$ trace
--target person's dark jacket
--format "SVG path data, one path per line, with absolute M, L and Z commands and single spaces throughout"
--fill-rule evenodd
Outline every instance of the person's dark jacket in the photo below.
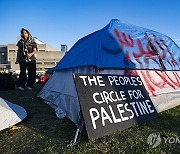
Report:
M 35 48 L 37 49 L 37 45 L 35 41 L 29 33 L 29 37 L 26 43 L 23 38 L 20 39 L 17 44 L 18 48 L 17 55 L 17 62 L 31 62 L 35 63 L 36 62 L 36 58 L 35 55 L 34 55 L 29 58 L 27 58 L 26 54 L 29 53 L 33 52 L 34 47 Z

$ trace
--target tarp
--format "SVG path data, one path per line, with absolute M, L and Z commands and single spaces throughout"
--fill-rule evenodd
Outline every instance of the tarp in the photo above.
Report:
M 22 107 L 18 105 L 11 103 L 8 101 L 1 98 L 0 99 L 0 131 L 5 129 L 18 123 L 22 121 L 27 115 L 27 114 L 26 110 Z
M 166 70 L 179 70 L 180 66 L 180 48 L 176 45 L 172 39 L 167 36 L 151 30 L 144 28 L 132 25 L 125 24 L 114 18 L 109 24 L 102 29 L 95 32 L 91 34 L 86 36 L 78 41 L 67 53 L 57 65 L 55 68 L 55 70 L 80 66 L 95 66 L 99 68 L 110 68 L 125 69 L 123 68 L 132 69 L 151 69 L 162 70 L 165 65 Z

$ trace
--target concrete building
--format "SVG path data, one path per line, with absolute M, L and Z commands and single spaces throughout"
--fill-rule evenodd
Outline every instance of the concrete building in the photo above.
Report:
M 56 49 L 40 41 L 37 38 L 35 39 L 38 46 L 38 51 L 36 55 L 37 61 L 37 72 L 44 72 L 48 69 L 54 67 L 64 55 L 66 51 L 59 51 Z M 18 73 L 20 72 L 19 65 L 17 64 L 15 64 L 17 53 L 17 48 L 16 44 L 8 44 L 6 45 L 0 45 L 0 72 L 8 72 L 10 71 Z M 62 48 L 65 49 L 67 48 Z
M 0 72 L 4 72 L 8 69 L 10 69 L 9 64 L 7 62 L 7 46 L 5 45 L 0 45 Z

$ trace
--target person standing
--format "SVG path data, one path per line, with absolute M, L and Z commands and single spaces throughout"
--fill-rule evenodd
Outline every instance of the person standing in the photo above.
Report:
M 22 91 L 25 90 L 25 85 L 26 85 L 28 90 L 32 90 L 34 87 L 34 85 L 36 77 L 36 59 L 35 55 L 38 49 L 37 50 L 37 45 L 35 42 L 35 41 L 28 30 L 23 28 L 22 28 L 20 32 L 21 34 L 21 39 L 18 41 L 17 46 L 18 46 L 17 57 L 16 64 L 19 63 L 20 69 L 20 73 L 17 85 L 18 85 L 17 89 Z M 28 72 L 28 77 L 27 79 L 26 69 Z

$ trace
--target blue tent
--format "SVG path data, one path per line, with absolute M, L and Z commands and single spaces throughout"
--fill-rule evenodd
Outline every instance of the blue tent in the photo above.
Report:
M 67 53 L 59 62 L 55 68 L 52 76 L 44 86 L 37 96 L 42 98 L 44 102 L 48 104 L 55 109 L 56 115 L 60 118 L 67 117 L 71 120 L 79 127 L 79 116 L 80 108 L 76 88 L 74 84 L 73 75 L 74 73 L 89 74 L 117 74 L 121 75 L 128 74 L 135 74 L 140 76 L 158 112 L 161 112 L 180 104 L 180 55 L 180 48 L 167 36 L 151 30 L 132 25 L 125 24 L 114 18 L 109 24 L 100 30 L 97 31 L 80 39 Z
M 72 47 L 58 64 L 55 68 L 55 72 L 57 70 L 75 67 L 82 66 L 94 66 L 98 68 L 112 68 L 125 69 L 123 68 L 132 69 L 153 69 L 161 70 L 165 68 L 167 70 L 179 70 L 180 62 L 180 48 L 167 36 L 151 30 L 132 25 L 125 24 L 114 18 L 109 24 L 102 29 L 95 32 L 86 36 L 81 39 Z

